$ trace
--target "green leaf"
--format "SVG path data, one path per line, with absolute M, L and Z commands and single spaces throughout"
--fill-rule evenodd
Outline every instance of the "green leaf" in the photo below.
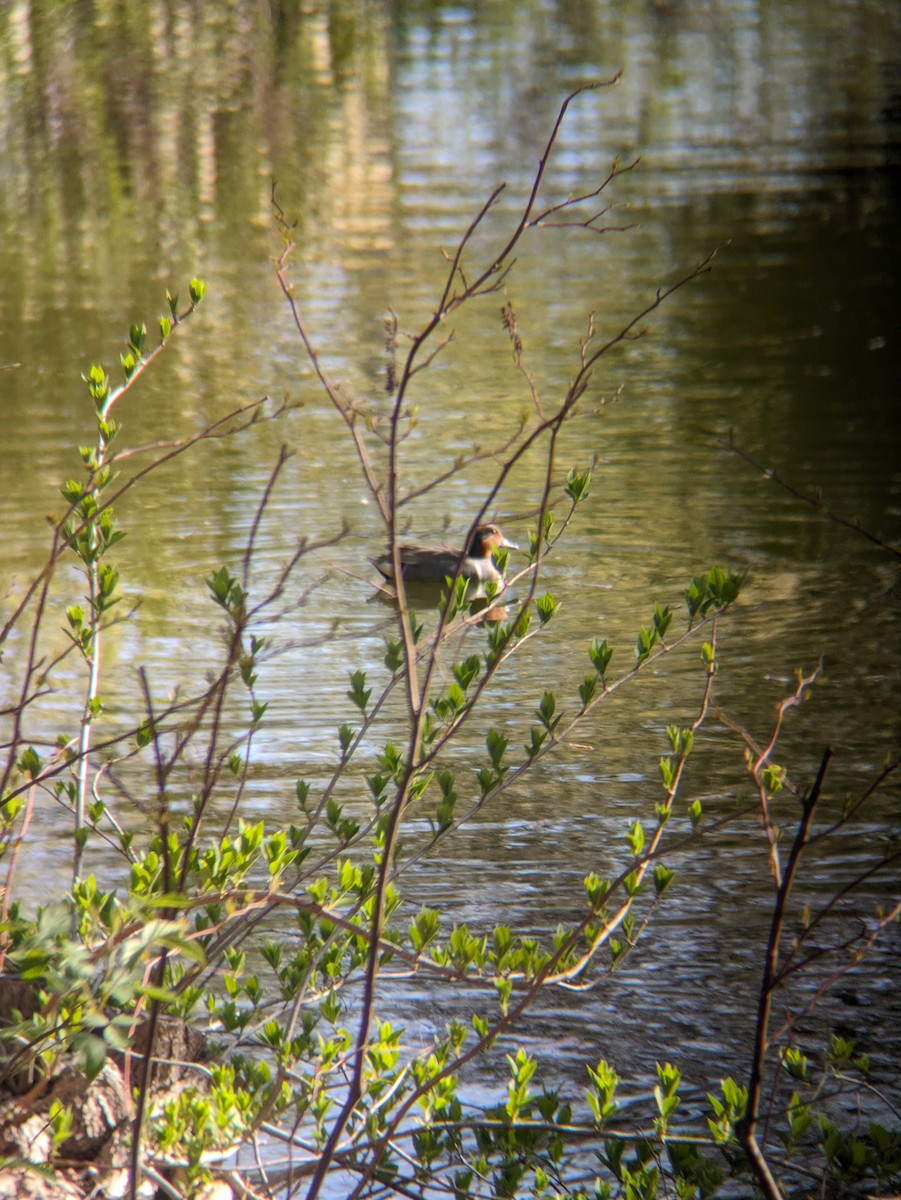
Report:
M 525 745 L 526 754 L 531 761 L 539 752 L 547 737 L 547 732 L 536 727 L 531 727 L 530 732 L 530 742 Z
M 645 834 L 643 826 L 640 821 L 635 821 L 627 837 L 627 842 L 633 857 L 639 858 L 645 845 Z
M 479 658 L 475 655 L 471 655 L 462 662 L 453 666 L 453 673 L 456 681 L 465 694 L 474 680 L 478 677 L 481 667 Z
M 365 689 L 366 678 L 365 674 L 362 670 L 357 670 L 350 674 L 351 688 L 346 694 L 351 701 L 364 713 L 371 694 L 371 689 Z
M 654 870 L 654 878 L 655 892 L 657 896 L 661 896 L 666 890 L 675 877 L 675 872 L 667 868 L 662 864 L 658 864 Z
M 600 677 L 597 675 L 585 675 L 583 681 L 579 686 L 579 695 L 582 703 L 582 707 L 586 708 L 594 698 L 597 692 L 598 682 Z
M 30 747 L 23 752 L 16 764 L 17 768 L 22 774 L 31 779 L 35 779 L 40 774 L 43 765 L 41 757 L 33 747 Z
M 489 729 L 486 739 L 486 743 L 492 764 L 498 772 L 506 769 L 502 767 L 502 761 L 508 746 L 508 741 L 506 737 L 498 731 L 494 729 Z
M 85 1075 L 89 1081 L 94 1080 L 102 1069 L 106 1060 L 108 1047 L 103 1038 L 88 1032 L 83 1032 L 75 1035 L 73 1039 L 73 1049 L 78 1057 Z
M 393 641 L 386 640 L 386 653 L 383 660 L 386 667 L 392 674 L 396 674 L 402 668 L 404 659 L 403 656 L 402 643 Z
M 720 610 L 733 603 L 738 597 L 747 578 L 747 573 L 736 574 L 715 566 L 704 575 L 693 578 L 685 594 L 690 623 L 698 616 L 703 616 L 711 609 Z
M 659 767 L 664 788 L 668 791 L 672 786 L 675 775 L 675 765 L 672 759 L 668 757 L 661 757 L 659 761 Z
M 601 912 L 608 899 L 610 892 L 610 884 L 592 872 L 584 878 L 583 885 L 587 894 L 589 902 L 594 912 Z
M 346 723 L 341 725 L 338 731 L 338 737 L 341 754 L 342 759 L 346 758 L 353 742 L 354 738 L 354 730 Z
M 658 635 L 656 628 L 651 628 L 641 627 L 636 641 L 635 650 L 636 660 L 639 665 L 646 661 L 657 641 Z
M 129 333 L 129 341 L 132 349 L 136 356 L 140 357 L 144 345 L 146 340 L 146 325 L 142 322 L 140 325 L 136 324 L 131 325 Z
M 575 468 L 571 468 L 568 473 L 565 491 L 567 495 L 576 504 L 580 503 L 586 499 L 589 493 L 589 487 L 591 476 L 591 470 L 581 473 L 577 472 Z
M 599 677 L 603 680 L 613 652 L 606 639 L 600 642 L 595 637 L 589 649 L 589 657 Z
M 538 612 L 540 624 L 545 625 L 559 612 L 560 604 L 556 601 L 551 593 L 545 593 L 536 600 L 536 608 Z
M 788 1046 L 785 1050 L 782 1057 L 782 1065 L 792 1078 L 802 1082 L 808 1079 L 808 1059 L 798 1048 Z
M 658 603 L 655 607 L 653 619 L 654 627 L 658 635 L 659 639 L 663 639 L 668 628 L 672 620 L 673 614 L 668 606 L 661 607 Z

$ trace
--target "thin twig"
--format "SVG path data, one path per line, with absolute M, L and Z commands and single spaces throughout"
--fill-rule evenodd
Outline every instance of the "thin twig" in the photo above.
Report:
M 814 508 L 831 522 L 844 526 L 878 546 L 896 558 L 901 559 L 901 548 L 884 540 L 854 519 L 846 517 L 834 511 L 825 504 L 821 496 L 804 491 L 791 484 L 773 469 L 767 467 L 735 442 L 733 429 L 730 429 L 727 444 L 727 448 L 747 462 L 763 475 L 777 484 L 796 498 Z
M 746 1112 L 736 1126 L 736 1132 L 759 1184 L 768 1200 L 783 1200 L 783 1195 L 770 1169 L 756 1136 L 762 1085 L 764 1079 L 766 1055 L 769 1044 L 769 1024 L 773 994 L 778 975 L 779 948 L 789 897 L 801 856 L 807 842 L 812 821 L 832 752 L 828 747 L 824 752 L 816 779 L 807 798 L 774 905 L 759 998 Z

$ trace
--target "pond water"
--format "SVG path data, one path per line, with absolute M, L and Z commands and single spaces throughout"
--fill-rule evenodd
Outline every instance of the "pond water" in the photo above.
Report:
M 327 367 L 350 393 L 384 404 L 385 313 L 414 332 L 435 310 L 450 251 L 495 186 L 508 185 L 470 250 L 472 265 L 503 243 L 524 203 L 563 96 L 585 82 L 624 71 L 620 81 L 573 102 L 540 192 L 542 205 L 597 186 L 617 157 L 624 170 L 603 194 L 609 233 L 546 227 L 524 241 L 504 294 L 515 306 L 528 369 L 547 404 L 563 396 L 592 312 L 599 344 L 715 249 L 713 268 L 682 289 L 597 365 L 582 417 L 562 430 L 555 474 L 594 463 L 592 494 L 546 567 L 545 584 L 563 604 L 558 618 L 509 667 L 461 747 L 475 758 L 492 723 L 519 743 L 545 688 L 572 704 L 593 636 L 614 645 L 613 676 L 632 665 L 634 639 L 658 602 L 680 610 L 687 581 L 716 563 L 750 575 L 742 602 L 720 625 L 716 706 L 765 743 L 777 704 L 824 655 L 826 671 L 810 702 L 790 717 L 779 759 L 808 787 L 826 745 L 834 747 L 826 809 L 862 793 L 898 742 L 898 556 L 778 486 L 729 449 L 729 438 L 797 488 L 896 547 L 901 543 L 899 122 L 901 117 L 901 9 L 892 4 L 553 5 L 366 5 L 321 10 L 205 4 L 206 22 L 188 5 L 7 6 L 0 19 L 0 426 L 7 482 L 0 495 L 3 615 L 46 554 L 45 514 L 59 509 L 58 484 L 78 472 L 77 445 L 92 438 L 89 399 L 79 376 L 91 361 L 113 366 L 132 320 L 156 321 L 166 286 L 184 295 L 193 274 L 210 285 L 203 307 L 118 413 L 128 446 L 179 438 L 262 394 L 302 405 L 282 420 L 198 449 L 149 478 L 117 508 L 128 537 L 116 551 L 125 591 L 142 605 L 107 641 L 106 729 L 130 716 L 142 664 L 156 696 L 199 687 L 220 646 L 204 580 L 224 562 L 235 570 L 281 442 L 292 449 L 258 537 L 259 594 L 302 537 L 346 536 L 299 564 L 258 688 L 268 705 L 242 815 L 293 820 L 295 778 L 322 782 L 334 768 L 350 668 L 379 672 L 392 612 L 374 599 L 371 567 L 385 539 L 345 431 L 318 387 L 273 274 L 280 245 L 270 186 L 297 227 L 292 275 L 300 308 Z M 503 911 L 509 924 L 544 934 L 572 916 L 585 874 L 617 872 L 630 822 L 652 819 L 667 725 L 694 720 L 704 686 L 695 642 L 604 703 L 572 742 L 410 872 L 405 893 L 479 929 Z M 753 814 L 673 858 L 681 880 L 647 941 L 612 979 L 590 993 L 549 995 L 524 1037 L 553 1047 L 563 1075 L 600 1054 L 640 1075 L 677 1048 L 696 1082 L 744 1062 L 773 890 L 763 837 Z M 402 451 L 403 482 L 419 487 L 473 445 L 498 446 L 531 402 L 492 296 L 454 322 L 454 340 L 412 387 L 419 421 Z M 896 932 L 826 1008 L 832 1023 L 849 1010 L 888 1087 L 897 1088 Z M 821 901 L 897 840 L 897 793 L 877 798 L 862 823 L 813 855 L 797 903 Z M 736 732 L 712 714 L 687 772 L 685 800 L 701 795 L 713 817 L 751 799 Z M 484 460 L 405 508 L 403 522 L 414 540 L 459 540 L 495 478 Z M 69 833 L 61 813 L 43 808 L 16 879 L 25 895 L 45 897 Z M 537 456 L 516 472 L 490 511 L 520 543 L 539 501 L 545 463 Z M 411 1031 L 440 1028 L 454 1004 L 425 990 L 396 989 L 385 1004 Z M 78 722 L 75 666 L 43 706 L 62 732 Z M 898 890 L 897 872 L 882 871 L 846 908 L 849 921 Z M 2 701 L 12 697 L 21 636 L 7 647 Z M 73 571 L 58 576 L 66 604 L 79 595 Z M 426 834 L 413 814 L 410 845 Z

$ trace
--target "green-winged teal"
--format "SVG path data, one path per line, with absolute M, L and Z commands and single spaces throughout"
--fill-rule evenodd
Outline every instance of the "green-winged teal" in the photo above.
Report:
M 455 549 L 405 545 L 400 547 L 400 559 L 404 582 L 440 583 L 456 574 L 459 562 L 459 575 L 464 578 L 477 580 L 481 583 L 489 581 L 500 582 L 503 577 L 493 558 L 493 550 L 502 547 L 518 549 L 516 545 L 506 539 L 496 524 L 481 524 L 474 529 L 466 553 Z M 393 566 L 390 555 L 385 554 L 373 563 L 386 579 L 393 580 Z

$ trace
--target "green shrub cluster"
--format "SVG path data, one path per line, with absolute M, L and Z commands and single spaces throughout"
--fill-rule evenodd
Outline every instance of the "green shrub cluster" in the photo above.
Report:
M 728 817 L 712 816 L 686 781 L 688 764 L 705 735 L 718 670 L 717 630 L 743 592 L 744 573 L 715 565 L 686 580 L 682 598 L 650 599 L 631 648 L 586 636 L 582 669 L 566 688 L 534 697 L 525 743 L 483 715 L 504 663 L 537 650 L 564 602 L 544 587 L 543 566 L 591 496 L 591 464 L 557 465 L 559 431 L 577 418 L 596 365 L 676 290 L 710 267 L 707 259 L 605 341 L 578 340 L 571 383 L 555 402 L 540 397 L 516 431 L 499 431 L 495 478 L 472 525 L 491 511 L 517 463 L 538 456 L 544 472 L 524 568 L 475 598 L 457 566 L 421 621 L 400 578 L 381 671 L 362 670 L 349 650 L 346 694 L 354 716 L 336 731 L 334 770 L 327 779 L 295 781 L 292 824 L 238 819 L 239 801 L 251 791 L 253 739 L 268 717 L 258 692 L 269 644 L 261 630 L 299 562 L 320 547 L 304 542 L 264 591 L 255 573 L 256 538 L 288 454 L 278 455 L 240 562 L 211 570 L 208 597 L 225 630 L 221 658 L 200 691 L 159 704 L 139 671 L 131 725 L 112 733 L 104 723 L 103 638 L 122 613 L 115 505 L 150 472 L 209 438 L 250 436 L 261 419 L 278 420 L 284 411 L 255 401 L 159 451 L 137 470 L 121 447 L 123 401 L 204 299 L 204 282 L 193 279 L 186 308 L 170 295 L 152 349 L 144 325 L 131 325 L 117 386 L 98 364 L 83 375 L 96 418 L 96 441 L 80 450 L 81 474 L 65 483 L 46 561 L 0 632 L 14 701 L 4 714 L 0 856 L 5 871 L 0 950 L 8 995 L 0 1041 L 4 1087 L 0 1127 L 37 1113 L 53 1144 L 45 1158 L 7 1151 L 7 1170 L 71 1172 L 80 1101 L 62 1096 L 54 1082 L 74 1071 L 89 1090 L 119 1069 L 131 1100 L 109 1139 L 128 1194 L 207 1195 L 214 1179 L 238 1196 L 377 1196 L 694 1198 L 743 1194 L 887 1195 L 900 1184 L 901 1133 L 867 1104 L 869 1061 L 844 1037 L 805 1055 L 770 1014 L 781 987 L 810 967 L 807 934 L 827 919 L 834 897 L 799 925 L 789 903 L 807 844 L 855 818 L 895 771 L 892 763 L 837 823 L 816 825 L 830 752 L 817 778 L 802 786 L 776 757 L 784 718 L 818 681 L 819 669 L 799 676 L 764 744 L 737 735 L 736 763 L 768 844 L 773 879 L 772 924 L 760 954 L 761 991 L 756 1024 L 747 1031 L 748 1078 L 711 1078 L 708 1096 L 686 1095 L 678 1065 L 660 1062 L 651 1094 L 635 1096 L 605 1060 L 586 1062 L 584 1088 L 569 1097 L 541 1084 L 542 1063 L 515 1042 L 547 988 L 583 989 L 615 971 L 654 927 L 655 915 L 681 880 L 672 860 L 718 834 Z M 502 920 L 475 930 L 430 907 L 411 912 L 404 901 L 404 873 L 556 753 L 622 689 L 675 653 L 697 662 L 697 708 L 692 720 L 666 729 L 656 801 L 624 828 L 615 875 L 585 877 L 581 901 L 549 937 L 515 930 Z M 612 180 L 541 212 L 535 203 L 570 96 L 541 159 L 532 194 L 499 251 L 481 263 L 469 261 L 472 237 L 498 198 L 494 193 L 453 252 L 433 314 L 391 367 L 388 415 L 348 397 L 325 369 L 289 282 L 290 243 L 275 268 L 302 344 L 351 443 L 395 554 L 404 493 L 402 445 L 414 427 L 412 381 L 441 353 L 454 312 L 504 290 L 520 242 L 566 210 L 574 230 L 592 230 L 591 203 Z M 71 887 L 48 901 L 18 894 L 15 863 L 37 795 L 49 796 L 71 828 Z M 379 1012 L 383 988 L 410 975 L 437 992 L 456 992 L 469 1013 L 418 1047 Z M 71 655 L 82 664 L 75 736 L 32 728 L 30 706 Z M 142 774 L 149 829 L 126 829 L 106 782 L 111 766 L 127 761 Z M 899 909 L 889 904 L 832 955 L 835 979 L 865 956 Z M 503 1054 L 507 1084 L 487 1106 L 467 1100 L 466 1079 Z M 205 1058 L 163 1048 L 164 1029 L 204 1031 Z M 98 845 L 121 863 L 118 884 L 104 892 L 88 867 Z M 75 560 L 84 595 L 60 606 L 55 583 L 61 563 Z M 42 638 L 62 613 L 68 649 L 47 662 Z M 528 373 L 512 304 L 502 310 L 518 370 Z M 223 716 L 234 695 L 244 698 L 245 727 L 237 737 Z M 190 752 L 196 765 L 186 810 L 177 771 Z M 411 814 L 431 831 L 410 850 L 402 834 Z M 463 730 L 483 746 L 477 765 L 458 752 Z M 152 1063 L 178 1067 L 178 1081 L 156 1086 Z M 795 797 L 795 817 L 773 812 L 777 793 Z M 876 848 L 857 880 L 887 865 Z M 860 1116 L 836 1102 L 857 1096 Z M 404 711 L 403 738 L 396 735 L 398 701 Z M 472 464 L 458 458 L 442 480 Z

